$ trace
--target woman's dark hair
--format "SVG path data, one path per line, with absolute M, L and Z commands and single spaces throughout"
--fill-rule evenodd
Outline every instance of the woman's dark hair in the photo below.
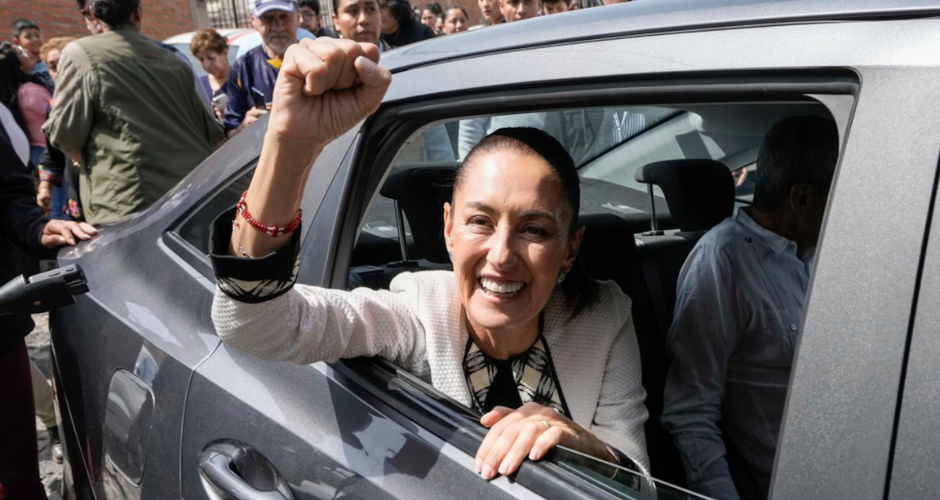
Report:
M 509 150 L 521 154 L 534 155 L 543 159 L 550 165 L 561 182 L 562 196 L 571 221 L 569 226 L 568 237 L 573 237 L 579 227 L 578 223 L 580 200 L 580 180 L 573 160 L 567 151 L 553 136 L 539 129 L 527 127 L 502 128 L 488 135 L 471 149 L 455 173 L 454 192 L 459 190 L 466 177 L 466 167 L 477 157 L 497 151 Z M 575 306 L 569 320 L 591 307 L 598 297 L 599 287 L 597 283 L 589 274 L 579 254 L 561 287 L 566 297 Z
M 140 0 L 92 0 L 89 7 L 94 16 L 111 28 L 116 28 L 130 23 L 131 16 L 140 4 Z
M 428 10 L 432 12 L 435 16 L 439 16 L 443 14 L 443 10 L 439 4 L 435 2 L 431 2 L 424 6 L 423 10 Z
M 407 0 L 388 0 L 387 5 L 392 16 L 399 25 L 401 27 L 406 26 L 415 22 L 413 15 L 413 11 L 410 4 Z
M 314 11 L 315 15 L 320 16 L 320 6 L 318 0 L 299 0 L 298 7 L 307 7 Z
M 449 6 L 445 11 L 445 22 L 446 20 L 446 13 L 450 12 L 452 10 L 460 10 L 463 14 L 464 16 L 467 20 L 469 23 L 469 17 L 467 12 L 462 6 L 454 4 L 454 5 Z
M 13 115 L 16 122 L 24 132 L 27 130 L 26 123 L 20 108 L 18 100 L 18 90 L 22 84 L 30 82 L 42 85 L 42 81 L 37 76 L 25 73 L 22 69 L 17 50 L 10 42 L 2 41 L 0 45 L 0 102 L 8 108 Z

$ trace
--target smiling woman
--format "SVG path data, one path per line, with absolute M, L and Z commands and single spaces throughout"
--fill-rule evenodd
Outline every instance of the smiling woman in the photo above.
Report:
M 594 282 L 579 264 L 578 251 L 584 230 L 577 227 L 580 194 L 578 175 L 571 157 L 552 136 L 532 128 L 497 129 L 473 148 L 456 173 L 453 198 L 441 207 L 447 248 L 454 270 L 398 274 L 387 290 L 356 289 L 350 292 L 294 284 L 304 182 L 313 160 L 326 145 L 376 109 L 390 81 L 390 73 L 373 63 L 379 58 L 375 45 L 323 39 L 299 44 L 288 51 L 277 82 L 275 102 L 257 171 L 236 209 L 224 213 L 214 222 L 211 251 L 218 286 L 213 307 L 213 320 L 222 341 L 263 359 L 308 363 L 378 355 L 409 369 L 449 396 L 481 413 L 480 423 L 490 429 L 476 454 L 476 470 L 486 479 L 515 472 L 525 459 L 539 460 L 557 444 L 643 472 L 649 471 L 643 426 L 647 418 L 630 300 L 613 282 Z

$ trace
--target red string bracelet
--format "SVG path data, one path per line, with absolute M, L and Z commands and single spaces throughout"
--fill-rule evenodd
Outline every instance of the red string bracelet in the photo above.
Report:
M 248 211 L 246 201 L 247 189 L 242 195 L 238 203 L 237 208 L 238 212 L 250 226 L 261 232 L 274 237 L 290 233 L 296 230 L 299 226 L 301 222 L 303 212 L 301 208 L 295 217 L 289 225 L 281 227 L 275 226 L 266 226 L 255 219 Z

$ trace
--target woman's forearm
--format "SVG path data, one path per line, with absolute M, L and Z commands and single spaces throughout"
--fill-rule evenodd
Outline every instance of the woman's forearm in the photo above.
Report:
M 261 156 L 246 197 L 247 209 L 253 218 L 264 225 L 281 227 L 289 225 L 295 218 L 300 208 L 305 184 L 310 167 L 323 148 L 306 140 L 300 140 L 269 132 L 265 136 Z M 250 226 L 239 213 L 236 217 L 239 226 L 233 232 L 230 251 L 233 255 L 243 257 L 242 251 L 255 258 L 263 257 L 283 247 L 290 241 L 291 235 L 287 234 L 273 237 Z

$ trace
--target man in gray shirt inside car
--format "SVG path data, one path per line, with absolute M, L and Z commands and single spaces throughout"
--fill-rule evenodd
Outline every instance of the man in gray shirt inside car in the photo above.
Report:
M 763 499 L 767 497 L 796 341 L 824 211 L 838 155 L 838 131 L 833 121 L 817 117 L 792 117 L 778 123 L 766 134 L 758 153 L 754 202 L 713 228 L 695 246 L 683 266 L 678 280 L 675 316 L 665 343 L 672 359 L 666 383 L 662 423 L 671 434 L 684 463 L 689 488 L 716 499 Z

